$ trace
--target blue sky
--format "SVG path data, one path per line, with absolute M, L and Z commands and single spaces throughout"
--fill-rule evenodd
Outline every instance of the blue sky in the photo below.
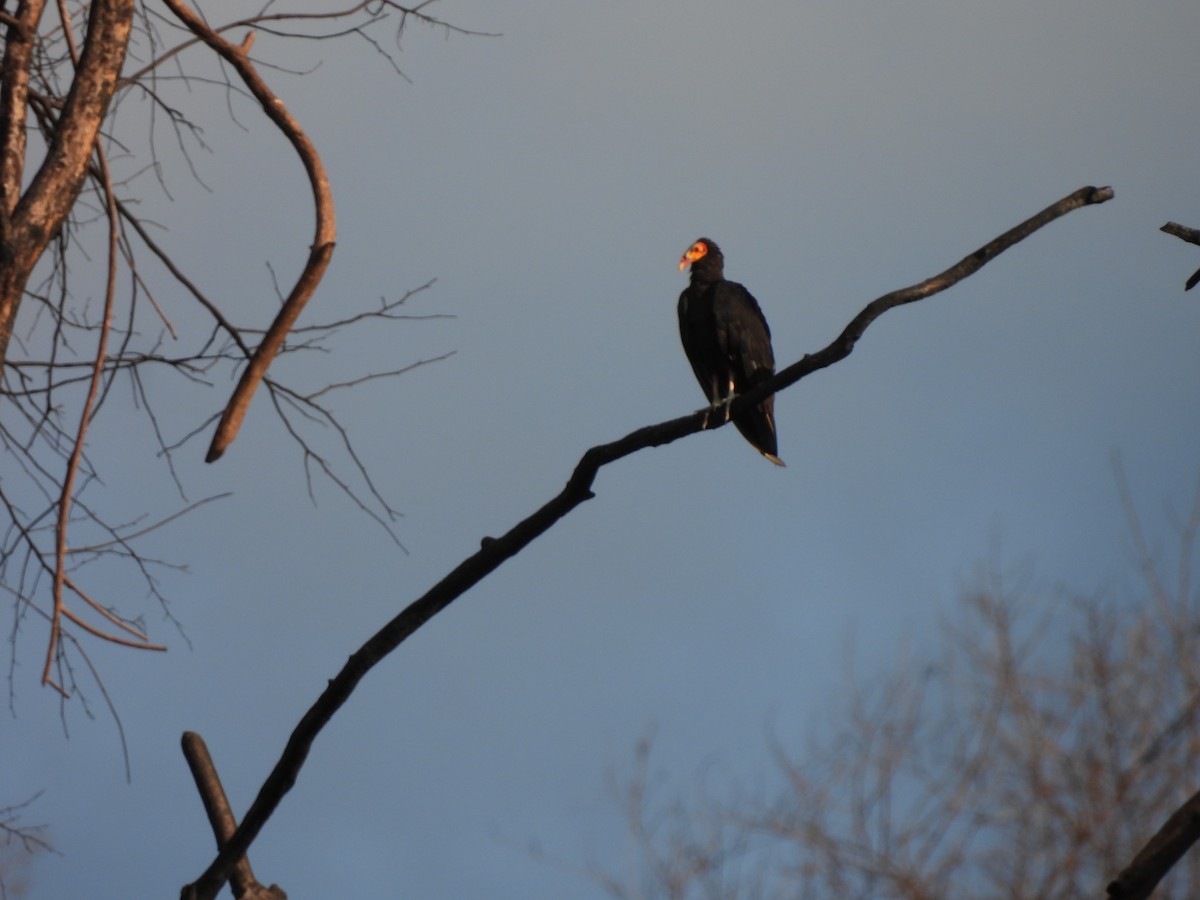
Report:
M 675 330 L 679 254 L 701 233 L 721 242 L 729 277 L 748 285 L 769 318 L 781 364 L 823 347 L 869 299 L 935 273 L 1082 184 L 1113 184 L 1117 199 L 1055 223 L 946 294 L 886 315 L 848 359 L 777 398 L 781 470 L 760 459 L 730 428 L 639 454 L 601 472 L 593 499 L 430 624 L 372 673 L 318 741 L 298 783 L 250 853 L 258 877 L 299 897 L 601 897 L 585 878 L 527 853 L 531 841 L 572 865 L 623 869 L 629 844 L 605 787 L 606 772 L 628 767 L 636 740 L 654 730 L 656 766 L 683 782 L 714 765 L 749 783 L 769 782 L 768 730 L 798 741 L 836 713 L 849 647 L 866 675 L 921 649 L 980 561 L 1032 566 L 1037 581 L 1089 590 L 1129 574 L 1133 552 L 1110 461 L 1118 453 L 1155 545 L 1170 545 L 1167 509 L 1185 510 L 1198 479 L 1200 298 L 1181 291 L 1200 253 L 1157 229 L 1169 219 L 1200 227 L 1194 2 L 908 2 L 505 4 L 443 0 L 443 18 L 502 37 L 468 38 L 412 27 L 399 57 L 407 83 L 360 44 L 285 48 L 262 34 L 257 55 L 317 71 L 267 76 L 322 150 L 338 204 L 339 248 L 307 319 L 335 318 L 438 278 L 409 311 L 455 318 L 345 333 L 329 359 L 281 361 L 281 371 L 314 385 L 454 351 L 452 358 L 337 400 L 381 489 L 405 515 L 397 530 L 408 556 L 325 483 L 309 502 L 300 461 L 264 402 L 254 404 L 239 442 L 213 467 L 196 441 L 181 466 L 190 497 L 236 492 L 150 538 L 149 550 L 190 565 L 163 583 L 192 648 L 147 604 L 154 636 L 171 644 L 166 656 L 91 647 L 121 714 L 133 761 L 128 785 L 112 720 L 69 707 L 65 740 L 54 695 L 38 687 L 41 638 L 27 628 L 15 675 L 15 713 L 0 730 L 6 777 L 0 804 L 45 789 L 30 819 L 47 822 L 60 855 L 40 858 L 33 871 L 35 896 L 171 897 L 212 859 L 212 839 L 177 745 L 184 729 L 206 737 L 236 811 L 246 808 L 299 717 L 358 644 L 468 554 L 558 492 L 584 449 L 702 404 Z M 197 155 L 207 192 L 177 163 L 168 176 L 173 202 L 150 190 L 145 209 L 198 281 L 246 321 L 267 320 L 275 303 L 267 260 L 284 281 L 305 255 L 312 231 L 300 166 L 249 105 L 235 107 L 247 131 L 227 125 L 223 96 L 198 93 L 209 153 Z M 169 480 L 136 446 L 147 427 L 118 401 L 93 436 L 112 504 L 172 509 Z M 177 435 L 223 400 L 224 386 L 167 415 Z M 189 299 L 166 292 L 169 313 L 187 321 Z

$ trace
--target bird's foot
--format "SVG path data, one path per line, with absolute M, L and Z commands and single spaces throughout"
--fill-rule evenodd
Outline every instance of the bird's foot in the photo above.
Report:
M 723 399 L 714 404 L 714 409 L 719 408 L 722 410 L 723 422 L 728 423 L 731 418 L 730 408 L 733 401 L 737 395 L 731 392 Z
M 714 412 L 720 415 L 719 423 L 723 424 L 729 422 L 731 418 L 730 411 L 730 405 L 737 395 L 731 394 L 725 398 L 714 402 L 706 409 L 702 427 L 704 430 L 716 426 L 710 426 Z

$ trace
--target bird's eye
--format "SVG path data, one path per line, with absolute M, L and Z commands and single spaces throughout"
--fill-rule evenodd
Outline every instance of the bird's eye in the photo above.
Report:
M 691 253 L 697 259 L 707 254 L 708 250 L 707 245 L 702 242 L 698 242 L 693 245 Z

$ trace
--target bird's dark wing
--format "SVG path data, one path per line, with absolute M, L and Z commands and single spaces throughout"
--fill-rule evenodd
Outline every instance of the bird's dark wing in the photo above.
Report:
M 720 350 L 716 342 L 716 333 L 711 304 L 703 293 L 690 287 L 681 293 L 678 306 L 678 314 L 681 339 L 685 353 L 700 385 L 711 403 L 720 398 L 716 391 L 716 380 Z
M 741 284 L 726 281 L 715 282 L 708 290 L 706 298 L 710 304 L 715 326 L 717 348 L 734 381 L 734 391 L 740 393 L 750 388 L 762 378 L 774 373 L 774 360 L 769 327 L 754 297 Z
M 706 300 L 711 302 L 720 370 L 719 377 L 721 391 L 742 394 L 774 373 L 774 358 L 769 327 L 755 299 L 741 284 L 721 280 L 713 284 L 706 293 Z M 783 462 L 779 459 L 773 411 L 774 397 L 768 397 L 752 409 L 744 411 L 734 417 L 733 422 L 741 434 L 770 461 L 782 466 Z

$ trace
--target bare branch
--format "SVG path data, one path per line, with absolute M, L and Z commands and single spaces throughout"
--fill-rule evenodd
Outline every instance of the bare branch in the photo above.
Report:
M 1167 222 L 1159 230 L 1191 243 L 1200 245 L 1200 229 L 1191 228 L 1172 222 Z M 1185 283 L 1185 291 L 1192 289 L 1200 280 L 1200 270 L 1197 270 Z
M 594 496 L 591 487 L 600 468 L 640 450 L 663 445 L 703 430 L 709 417 L 707 408 L 680 418 L 639 429 L 616 441 L 586 450 L 562 492 L 499 538 L 483 537 L 481 548 L 380 629 L 347 662 L 299 722 L 236 832 L 201 877 L 181 890 L 181 900 L 212 900 L 226 881 L 237 859 L 244 855 L 295 781 L 317 736 L 354 691 L 366 674 L 419 628 L 559 521 L 576 507 Z M 1110 188 L 1083 187 L 995 239 L 938 276 L 911 287 L 885 295 L 868 304 L 830 345 L 786 368 L 769 381 L 733 401 L 731 415 L 849 355 L 867 327 L 889 309 L 930 296 L 968 277 L 995 257 L 1050 222 L 1078 208 L 1107 201 L 1114 195 Z
M 0 271 L 0 366 L 2 370 L 15 318 L 28 279 L 38 259 L 75 204 L 83 182 L 100 127 L 109 106 L 125 56 L 133 17 L 134 0 L 94 0 L 90 7 L 86 41 L 54 134 L 41 165 L 18 201 L 15 192 L 20 190 L 25 148 L 24 131 L 30 45 L 19 40 L 7 44 L 3 66 L 4 84 L 0 99 L 0 123 L 6 130 L 0 155 L 0 208 L 5 212 L 0 224 L 0 239 L 13 256 Z M 44 3 L 26 4 L 36 16 L 28 21 L 34 28 Z
M 25 163 L 26 141 L 26 113 L 31 63 L 35 46 L 34 38 L 45 4 L 44 0 L 37 0 L 20 5 L 18 16 L 6 19 L 7 29 L 3 61 L 0 65 L 0 147 L 0 241 L 10 240 L 11 218 L 20 197 Z
M 313 193 L 316 219 L 314 239 L 306 265 L 287 299 L 248 364 L 222 416 L 206 457 L 207 462 L 216 462 L 235 438 L 253 395 L 292 327 L 319 284 L 332 256 L 336 235 L 336 226 L 332 193 L 326 171 L 315 146 L 286 109 L 282 101 L 267 86 L 249 59 L 250 36 L 239 46 L 225 40 L 180 0 L 164 0 L 172 12 L 195 34 L 232 66 L 261 105 L 265 113 L 292 144 L 304 165 Z
M 156 530 L 206 504 L 231 497 L 233 492 L 223 492 L 195 502 L 145 527 L 116 539 L 100 544 L 70 548 L 72 553 L 95 553 L 107 550 L 120 543 L 126 543 Z
M 52 846 L 43 836 L 45 825 L 19 825 L 20 815 L 36 802 L 43 792 L 39 791 L 20 803 L 0 808 L 0 832 L 20 842 L 28 853 L 52 850 Z
M 63 589 L 66 578 L 67 530 L 79 466 L 89 425 L 105 367 L 107 343 L 111 327 L 115 300 L 119 234 L 118 215 L 106 158 L 102 148 L 97 144 L 95 149 L 97 162 L 102 172 L 108 209 L 109 229 L 109 252 L 103 321 L 90 384 L 84 403 L 71 457 L 68 462 L 58 506 L 58 515 L 56 531 L 56 561 L 53 590 L 53 609 L 50 634 L 43 674 L 43 683 L 49 683 L 52 664 L 57 654 L 62 615 L 67 614 L 63 596 Z M 84 625 L 91 632 L 119 643 L 124 641 Z M 77 618 L 71 615 L 72 622 L 83 625 Z
M 1191 228 L 1172 222 L 1168 222 L 1159 229 L 1163 232 L 1175 236 L 1185 241 L 1193 244 L 1200 245 L 1200 229 Z
M 424 366 L 444 360 L 454 355 L 456 351 L 449 351 L 434 357 L 421 359 L 401 368 L 377 373 L 371 373 L 343 382 L 331 383 L 320 389 L 304 397 L 304 401 L 311 402 L 326 393 L 341 389 L 352 388 L 366 382 L 381 379 L 402 375 Z
M 1200 837 L 1200 792 L 1187 800 L 1168 820 L 1131 862 L 1106 889 L 1107 896 L 1113 900 L 1146 900 L 1161 880 Z
M 193 732 L 185 732 L 182 737 L 182 749 L 213 830 L 218 848 L 222 847 L 234 833 L 237 824 L 206 745 L 200 735 Z M 230 881 L 235 897 L 241 900 L 286 900 L 286 894 L 276 886 L 265 888 L 256 879 L 248 859 L 242 856 L 235 864 L 230 875 Z

